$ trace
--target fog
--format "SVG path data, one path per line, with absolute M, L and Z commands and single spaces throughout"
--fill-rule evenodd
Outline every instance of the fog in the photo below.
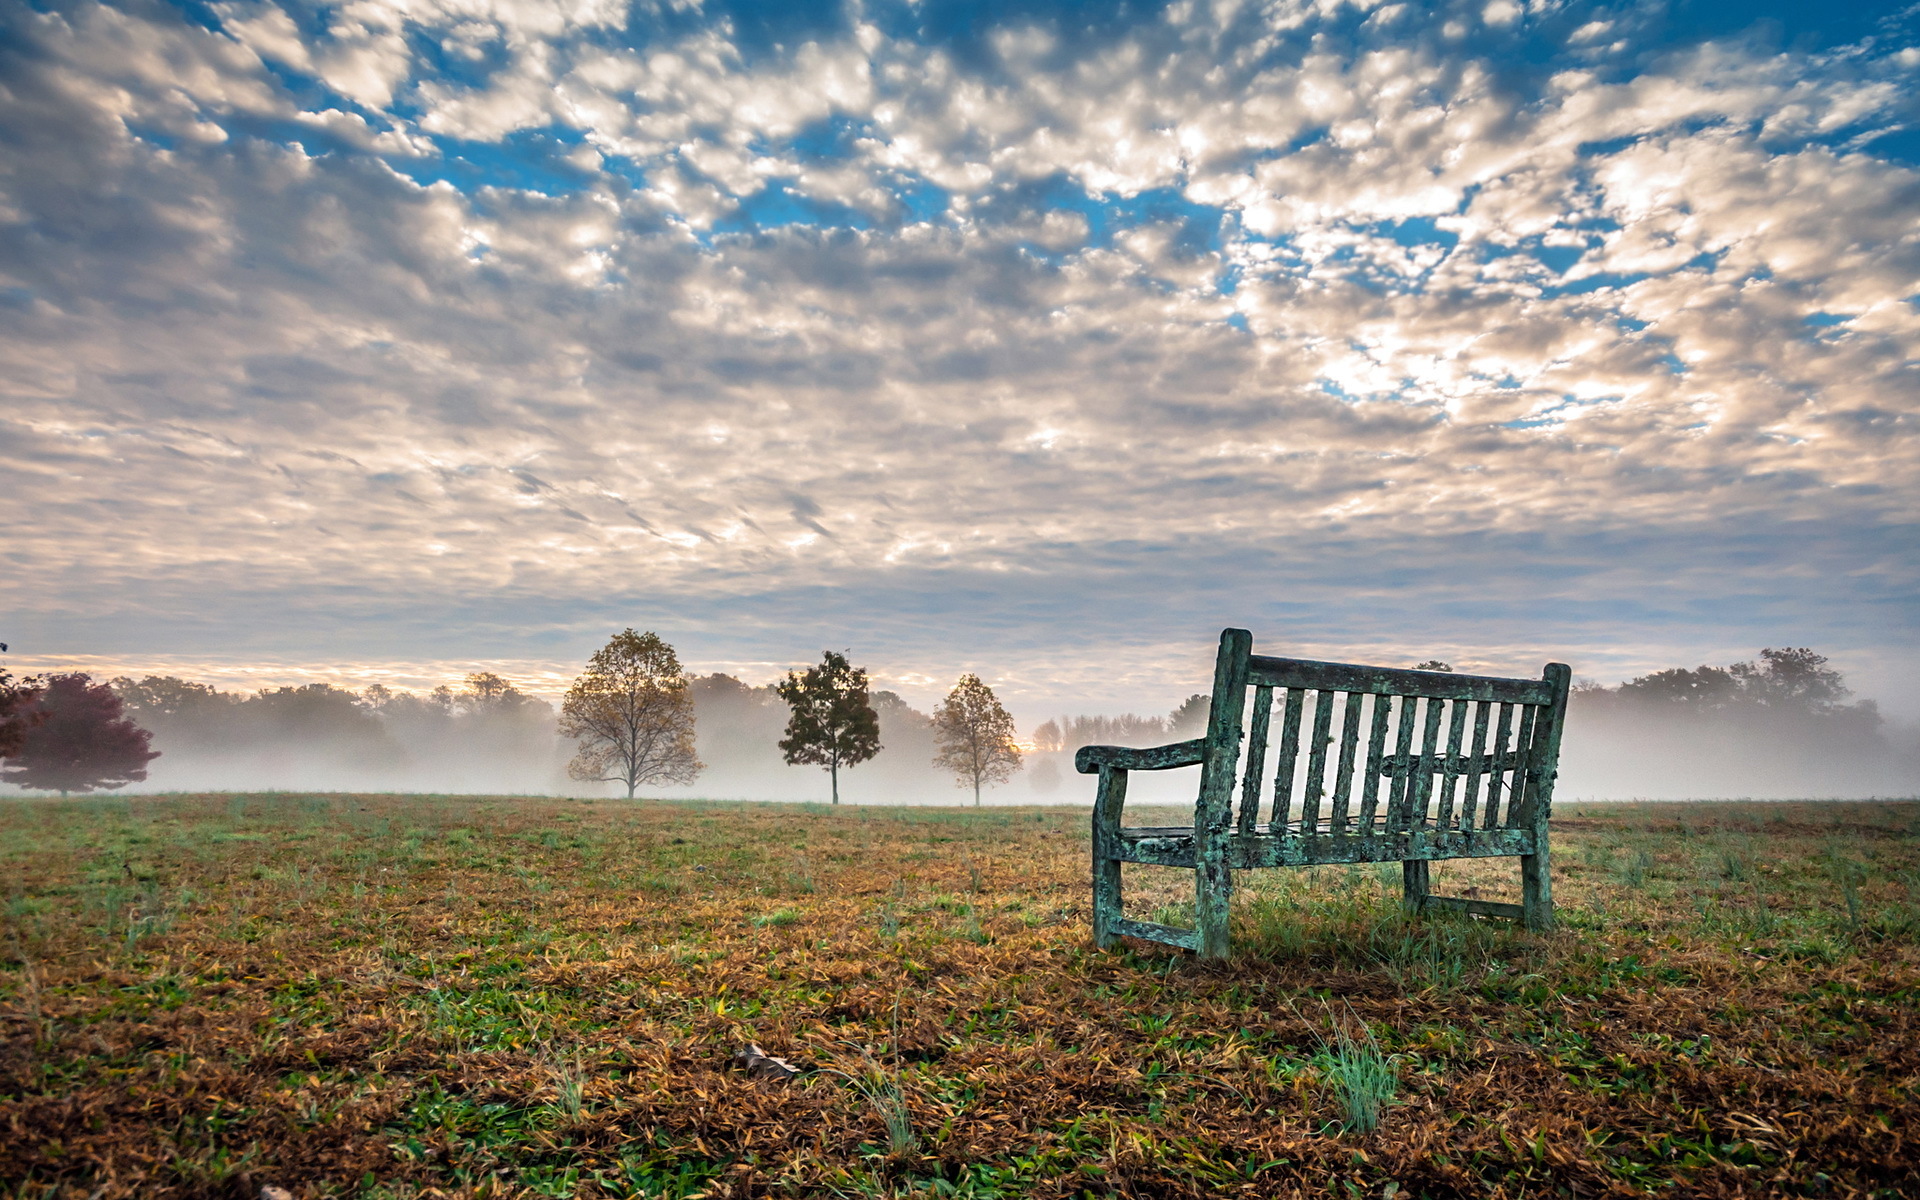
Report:
M 1788 799 L 1908 797 L 1920 794 L 1920 729 L 1884 725 L 1869 707 L 1835 714 L 1741 706 L 1710 712 L 1675 711 L 1660 705 L 1621 703 L 1615 694 L 1575 694 L 1571 703 L 1555 799 Z
M 112 681 L 130 716 L 154 734 L 155 759 L 140 792 L 261 790 L 590 795 L 623 795 L 617 786 L 572 780 L 565 769 L 575 747 L 557 734 L 555 708 L 484 672 L 420 697 L 375 685 L 359 693 L 322 684 L 236 695 L 167 676 Z M 1557 799 L 1854 798 L 1920 794 L 1920 729 L 1888 725 L 1870 700 L 1854 700 L 1840 675 L 1809 650 L 1767 650 L 1754 662 L 1656 672 L 1612 688 L 1583 683 L 1574 689 L 1562 757 Z M 825 802 L 831 794 L 825 769 L 785 764 L 778 746 L 789 712 L 772 687 L 717 674 L 691 680 L 701 774 L 689 787 L 642 789 L 642 796 Z M 1151 745 L 1200 735 L 1206 721 L 1206 697 L 1195 695 L 1169 715 L 1059 715 L 1021 729 L 1032 748 L 1012 781 L 984 792 L 985 804 L 1090 804 L 1094 780 L 1073 773 L 1073 750 L 1084 744 Z M 931 719 L 893 692 L 873 692 L 883 748 L 874 759 L 839 773 L 843 803 L 875 805 L 970 804 L 972 791 L 932 765 L 936 742 Z M 1134 774 L 1129 793 L 1133 803 L 1192 803 L 1197 770 Z

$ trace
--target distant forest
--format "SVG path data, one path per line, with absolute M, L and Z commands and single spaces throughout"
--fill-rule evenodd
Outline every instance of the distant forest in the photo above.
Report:
M 420 696 L 375 684 L 360 692 L 325 684 L 275 688 L 252 694 L 220 692 L 205 684 L 161 676 L 110 681 L 128 716 L 154 734 L 153 747 L 163 755 L 151 764 L 148 787 L 172 789 L 267 787 L 468 792 L 571 792 L 581 790 L 564 772 L 574 748 L 557 735 L 555 707 L 493 673 L 478 673 Z M 663 793 L 726 797 L 806 799 L 826 789 L 819 769 L 786 765 L 778 748 L 790 711 L 773 684 L 753 685 L 719 673 L 692 676 L 687 691 L 694 704 L 697 753 L 705 767 L 695 784 Z M 842 789 L 855 801 L 945 803 L 962 800 L 950 775 L 933 767 L 936 744 L 932 718 L 889 690 L 869 697 L 880 722 L 881 753 L 843 776 Z M 1024 772 L 994 794 L 997 799 L 1045 797 L 1058 790 L 1071 772 L 1071 751 L 1091 741 L 1141 745 L 1199 734 L 1204 725 L 1207 699 L 1196 695 L 1169 717 L 1063 716 L 1041 724 Z
M 236 694 L 166 675 L 110 680 L 130 719 L 154 735 L 147 788 L 173 790 L 278 788 L 447 792 L 579 792 L 564 770 L 574 746 L 557 735 L 555 707 L 484 671 L 421 695 L 374 685 L 357 692 L 323 683 Z M 1658 671 L 1615 686 L 1575 685 L 1560 795 L 1613 797 L 1910 795 L 1920 791 L 1920 734 L 1889 726 L 1871 700 L 1855 700 L 1840 672 L 1808 649 L 1767 649 L 1751 662 Z M 818 769 L 784 764 L 778 746 L 790 711 L 771 684 L 753 685 L 721 673 L 690 679 L 702 773 L 694 784 L 653 794 L 792 799 L 825 798 L 826 782 Z M 1072 752 L 1085 744 L 1149 745 L 1201 735 L 1208 715 L 1207 696 L 1196 693 L 1167 715 L 1059 715 L 1027 732 L 1024 770 L 989 796 L 1000 802 L 1075 799 L 1091 794 L 1072 773 Z M 842 774 L 846 798 L 865 803 L 960 803 L 952 777 L 936 768 L 933 720 L 890 690 L 871 693 L 883 749 L 875 758 Z M 1138 780 L 1141 800 L 1190 798 L 1191 782 L 1170 778 Z

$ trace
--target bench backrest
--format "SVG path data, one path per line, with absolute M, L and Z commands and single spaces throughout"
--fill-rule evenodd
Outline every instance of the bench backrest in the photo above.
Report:
M 1230 820 L 1247 833 L 1260 824 L 1289 824 L 1302 832 L 1352 835 L 1435 827 L 1473 829 L 1529 827 L 1547 815 L 1571 673 L 1564 664 L 1548 664 L 1540 679 L 1519 679 L 1364 666 L 1254 655 L 1247 631 L 1229 629 L 1222 634 L 1200 802 L 1216 829 Z

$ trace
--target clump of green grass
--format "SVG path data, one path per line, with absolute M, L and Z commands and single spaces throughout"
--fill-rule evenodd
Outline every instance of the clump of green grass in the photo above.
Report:
M 805 854 L 796 857 L 792 868 L 787 875 L 787 885 L 790 892 L 802 895 L 811 895 L 817 890 L 811 865 Z
M 1343 1128 L 1350 1132 L 1369 1133 L 1379 1126 L 1383 1112 L 1396 1099 L 1399 1080 L 1395 1064 L 1382 1051 L 1370 1027 L 1360 1023 L 1363 1038 L 1354 1038 L 1339 1021 L 1334 1021 L 1334 1040 L 1324 1042 L 1314 1062 L 1330 1085 L 1344 1117 Z
M 800 913 L 794 908 L 782 908 L 769 913 L 758 915 L 750 919 L 754 927 L 780 927 L 795 924 L 800 920 Z
M 1195 923 L 1192 902 L 1185 902 L 1158 906 L 1150 917 L 1153 922 L 1178 928 L 1192 927 Z
M 1616 881 L 1625 886 L 1634 889 L 1639 889 L 1645 886 L 1655 864 L 1654 854 L 1645 849 L 1636 849 L 1615 865 L 1614 874 Z
M 578 1124 L 582 1118 L 584 1107 L 586 1076 L 577 1053 L 572 1061 L 553 1069 L 556 1091 L 555 1110 L 570 1124 Z

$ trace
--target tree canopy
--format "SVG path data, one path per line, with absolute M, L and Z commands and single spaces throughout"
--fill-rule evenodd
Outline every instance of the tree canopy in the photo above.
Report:
M 1672 668 L 1637 677 L 1612 691 L 1620 700 L 1640 705 L 1656 705 L 1698 712 L 1750 708 L 1805 715 L 1864 715 L 1864 706 L 1845 704 L 1851 693 L 1840 671 L 1830 666 L 1826 657 L 1805 648 L 1763 648 L 1756 660 L 1737 662 L 1725 667 Z
M 94 683 L 86 673 L 52 675 L 34 702 L 39 720 L 26 729 L 21 745 L 7 757 L 0 771 L 0 781 L 31 789 L 56 790 L 65 794 L 115 789 L 147 779 L 146 764 L 159 755 L 150 748 L 151 734 L 126 717 L 121 700 L 107 683 Z
M 695 754 L 695 719 L 686 676 L 672 647 L 652 632 L 641 634 L 628 627 L 594 655 L 562 701 L 560 734 L 578 740 L 579 748 L 567 769 L 575 780 L 624 783 L 629 799 L 642 785 L 675 785 L 693 782 L 703 766 Z
M 939 748 L 934 764 L 955 774 L 957 785 L 973 787 L 976 807 L 980 804 L 982 785 L 1007 782 L 1021 766 L 1022 754 L 1015 742 L 1015 728 L 1012 719 L 992 691 L 976 674 L 964 674 L 933 715 Z
M 872 759 L 881 750 L 878 715 L 870 701 L 867 671 L 852 666 L 846 656 L 827 650 L 820 663 L 801 674 L 791 672 L 776 686 L 779 696 L 788 703 L 791 714 L 779 747 L 789 765 L 822 765 L 830 774 L 832 802 L 838 805 L 838 771 Z
M 44 718 L 36 703 L 42 691 L 39 681 L 31 677 L 16 681 L 9 671 L 0 670 L 0 759 L 4 759 L 18 752 L 24 744 L 28 729 Z

